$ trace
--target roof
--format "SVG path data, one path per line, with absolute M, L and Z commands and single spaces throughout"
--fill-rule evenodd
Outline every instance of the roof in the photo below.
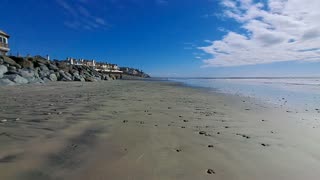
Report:
M 0 31 L 0 35 L 1 35 L 5 36 L 9 38 L 10 36 L 1 30 Z

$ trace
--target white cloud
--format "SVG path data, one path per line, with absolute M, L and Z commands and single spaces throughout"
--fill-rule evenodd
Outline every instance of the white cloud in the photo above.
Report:
M 93 29 L 104 28 L 108 27 L 106 21 L 102 18 L 98 16 L 93 15 L 96 10 L 93 10 L 89 8 L 89 1 L 87 0 L 80 0 L 72 3 L 67 1 L 68 0 L 56 0 L 57 4 L 65 11 L 68 16 L 68 17 L 64 23 L 65 26 L 69 28 L 76 29 L 92 30 Z
M 210 45 L 205 47 L 198 48 L 214 57 L 204 60 L 205 66 L 233 66 L 259 64 L 286 61 L 320 61 L 320 13 L 319 9 L 320 5 L 320 0 L 267 0 L 266 3 L 256 3 L 251 0 L 222 0 L 221 4 L 224 8 L 224 16 L 235 20 L 243 26 L 240 27 L 246 31 L 243 33 L 229 31 L 221 40 L 211 41 Z

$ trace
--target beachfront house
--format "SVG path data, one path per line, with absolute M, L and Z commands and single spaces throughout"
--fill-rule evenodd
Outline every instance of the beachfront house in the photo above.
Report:
M 94 60 L 90 60 L 80 59 L 78 60 L 74 58 L 67 58 L 67 62 L 72 65 L 82 66 L 83 65 L 91 67 L 95 67 L 96 65 L 96 61 Z
M 6 55 L 8 51 L 9 52 L 10 51 L 8 43 L 8 40 L 10 36 L 4 32 L 0 30 L 0 55 Z
M 118 66 L 119 65 L 114 64 L 110 64 L 105 62 L 98 62 L 97 64 L 96 62 L 95 70 L 99 72 L 114 73 L 119 73 L 119 74 L 123 73 Z

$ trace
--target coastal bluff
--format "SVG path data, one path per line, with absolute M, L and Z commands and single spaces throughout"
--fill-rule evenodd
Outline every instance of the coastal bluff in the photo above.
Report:
M 24 57 L 8 56 L 0 55 L 0 85 L 10 85 L 31 84 L 35 84 L 58 81 L 72 81 L 91 82 L 111 80 L 122 79 L 122 74 L 117 74 L 100 72 L 96 70 L 92 67 L 84 65 L 73 65 L 67 62 L 63 61 L 55 60 L 51 61 L 44 58 L 40 56 L 28 57 Z M 149 75 L 142 73 L 132 74 L 132 75 L 140 77 L 149 77 Z M 127 75 L 131 75 L 127 72 L 123 73 Z

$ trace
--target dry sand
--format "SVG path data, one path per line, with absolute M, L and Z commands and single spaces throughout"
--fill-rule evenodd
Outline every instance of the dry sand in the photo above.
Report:
M 100 83 L 55 83 L 43 85 L 0 87 L 0 180 L 41 180 L 61 179 L 74 180 L 101 180 L 108 179 L 123 180 L 127 179 L 134 180 L 207 179 L 237 180 L 302 179 L 320 179 L 320 113 L 314 110 L 306 111 L 293 111 L 247 98 L 216 93 L 210 93 L 206 90 L 180 86 L 174 83 L 164 82 L 124 81 L 113 81 Z

